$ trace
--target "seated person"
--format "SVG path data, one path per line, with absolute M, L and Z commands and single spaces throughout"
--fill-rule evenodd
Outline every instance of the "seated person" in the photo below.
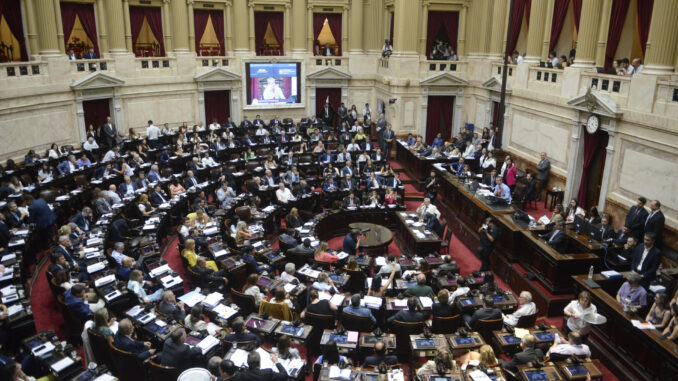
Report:
M 542 236 L 542 237 L 547 244 L 560 253 L 564 253 L 567 248 L 567 236 L 564 229 L 564 224 L 562 220 L 556 221 L 552 231 Z
M 287 305 L 292 312 L 294 310 L 294 306 L 291 300 L 290 299 L 290 295 L 286 293 L 283 287 L 282 286 L 278 286 L 272 291 L 273 297 L 272 299 L 271 297 L 270 303 L 283 303 Z
M 299 283 L 299 279 L 294 275 L 296 271 L 296 266 L 293 262 L 288 262 L 285 266 L 284 270 L 285 271 L 280 274 L 279 278 L 284 281 L 288 283 L 293 283 L 296 281 L 297 285 Z
M 126 318 L 119 322 L 118 330 L 113 341 L 113 345 L 118 349 L 136 354 L 138 359 L 143 361 L 156 353 L 156 350 L 151 348 L 151 343 L 138 341 L 132 338 L 134 333 L 134 328 L 130 320 Z
M 199 258 L 202 258 L 197 256 L 195 252 L 195 248 L 196 242 L 192 239 L 187 239 L 184 244 L 184 250 L 182 251 L 182 255 L 186 260 L 190 268 L 191 267 L 195 267 Z M 205 261 L 207 267 L 214 271 L 218 271 L 217 265 L 215 262 L 210 260 L 211 261 Z
M 118 270 L 117 274 L 118 278 L 120 278 L 125 281 L 129 281 L 130 274 L 133 268 L 136 264 L 135 260 L 133 258 L 129 257 L 125 257 L 122 259 L 122 263 Z
M 502 319 L 502 314 L 500 309 L 494 308 L 494 299 L 489 296 L 485 296 L 482 300 L 482 308 L 478 309 L 471 315 L 467 314 L 463 315 L 464 321 L 468 323 L 469 326 L 473 328 L 474 325 L 477 320 L 491 320 Z
M 616 296 L 616 300 L 623 306 L 625 310 L 632 309 L 640 309 L 647 305 L 647 293 L 644 287 L 640 284 L 641 276 L 635 272 L 631 272 L 626 275 L 627 281 L 622 284 Z
M 338 362 L 343 362 L 347 363 L 351 361 L 342 355 L 339 354 L 338 348 L 336 343 L 334 340 L 330 340 L 324 347 L 323 354 L 318 357 L 315 364 L 319 364 L 336 365 L 340 363 Z
M 522 337 L 520 346 L 522 351 L 515 354 L 509 362 L 501 361 L 501 367 L 515 373 L 518 373 L 518 365 L 526 364 L 534 361 L 543 359 L 543 353 L 541 349 L 535 347 L 536 341 L 536 337 L 530 333 Z
M 331 252 L 327 243 L 328 242 L 323 241 L 319 245 L 314 252 L 314 260 L 318 262 L 335 263 L 339 261 L 339 257 Z
M 242 251 L 242 260 L 247 263 L 252 264 L 258 273 L 262 273 L 269 270 L 269 267 L 262 262 L 257 260 L 256 255 L 257 257 L 256 249 L 252 246 L 246 246 Z
M 393 254 L 389 254 L 386 258 L 386 264 L 380 267 L 379 271 L 375 274 L 378 275 L 383 275 L 385 276 L 390 274 L 393 270 L 395 267 L 396 272 L 400 272 L 401 271 L 401 267 L 400 265 Z
M 455 315 L 454 307 L 449 304 L 449 291 L 445 289 L 441 289 L 437 295 L 437 302 L 433 303 L 432 310 L 432 317 L 439 317 L 443 318 L 448 317 Z
M 349 314 L 359 316 L 369 317 L 373 324 L 376 324 L 376 320 L 369 308 L 363 307 L 360 306 L 361 302 L 361 298 L 360 294 L 355 294 L 351 296 L 349 307 L 348 306 L 343 309 L 343 314 Z
M 309 298 L 310 302 L 305 309 L 301 312 L 300 317 L 303 319 L 305 316 L 306 312 L 317 314 L 326 315 L 334 315 L 337 310 L 337 306 L 332 303 L 328 300 L 324 299 L 320 301 L 318 290 L 312 288 L 309 292 Z
M 457 279 L 457 287 L 455 291 L 453 291 L 449 298 L 449 303 L 453 305 L 455 302 L 456 298 L 461 297 L 467 295 L 470 291 L 471 290 L 468 286 L 468 282 L 466 278 L 460 277 L 458 278 Z
M 167 290 L 162 293 L 162 299 L 158 306 L 158 311 L 163 314 L 171 318 L 176 321 L 184 321 L 186 314 L 184 310 L 184 302 L 177 302 L 174 294 L 171 290 Z
M 393 365 L 398 363 L 398 358 L 394 355 L 386 355 L 386 344 L 380 340 L 375 344 L 374 349 L 375 354 L 371 356 L 366 357 L 364 363 L 362 364 L 363 368 L 369 366 L 379 366 L 380 364 Z M 358 294 L 353 296 L 359 296 Z
M 343 207 L 345 208 L 352 207 L 357 208 L 360 204 L 360 198 L 356 197 L 354 192 L 352 190 L 347 197 L 343 199 Z
M 387 323 L 390 324 L 394 321 L 409 322 L 423 322 L 424 318 L 422 313 L 417 311 L 418 305 L 418 299 L 415 297 L 408 297 L 407 304 L 408 308 L 403 310 L 398 311 L 395 315 L 392 316 L 387 319 Z
M 410 287 L 406 290 L 406 294 L 417 297 L 424 296 L 432 296 L 433 292 L 432 288 L 427 284 L 427 280 L 424 274 L 421 273 L 417 275 L 417 284 Z
M 309 238 L 305 238 L 302 243 L 297 245 L 294 247 L 294 251 L 301 253 L 308 254 L 314 253 L 315 251 L 311 246 L 311 241 Z
M 228 284 L 228 278 L 227 280 L 228 273 L 226 270 L 222 270 L 214 271 L 214 269 L 208 266 L 206 260 L 200 257 L 197 260 L 196 264 L 193 268 L 193 271 L 199 275 L 205 283 L 210 284 L 219 282 L 223 282 L 226 287 Z
M 668 303 L 668 298 L 665 292 L 660 292 L 655 295 L 655 300 L 648 313 L 645 320 L 650 323 L 654 325 L 657 330 L 663 330 L 668 324 L 671 318 L 671 310 Z
M 512 313 L 507 315 L 503 315 L 504 324 L 511 326 L 516 326 L 520 317 L 525 316 L 534 315 L 536 312 L 536 307 L 532 300 L 532 294 L 528 291 L 522 291 L 519 296 L 518 303 L 519 301 L 520 306 L 517 310 Z
M 578 356 L 586 356 L 586 358 L 591 358 L 591 352 L 587 344 L 583 344 L 581 333 L 575 332 L 570 332 L 568 335 L 568 340 L 563 339 L 558 335 L 553 345 L 548 349 L 547 356 L 555 357 L 552 355 L 556 355 L 559 357 L 568 357 L 573 355 Z
M 253 273 L 248 275 L 247 279 L 241 291 L 243 294 L 251 296 L 254 298 L 254 302 L 256 306 L 259 306 L 262 300 L 265 300 L 265 294 L 261 292 L 260 288 L 258 286 L 259 278 L 258 274 Z
M 431 373 L 444 375 L 446 372 L 457 369 L 457 366 L 454 360 L 452 355 L 448 349 L 441 349 L 438 350 L 434 359 L 433 360 L 429 360 L 425 363 L 417 370 L 416 374 L 422 379 L 426 375 Z
M 298 349 L 291 346 L 291 341 L 290 336 L 286 335 L 282 335 L 278 338 L 276 346 L 271 348 L 271 352 L 276 355 L 280 358 L 285 360 L 288 359 L 302 359 Z
M 254 341 L 258 344 L 261 344 L 261 339 L 256 335 L 248 331 L 245 325 L 245 323 L 242 317 L 238 316 L 231 324 L 232 333 L 225 336 L 225 340 L 228 341 L 238 343 Z
M 471 361 L 478 361 L 478 366 L 492 367 L 498 365 L 498 361 L 495 355 L 494 351 L 490 345 L 484 344 L 476 351 L 471 351 L 459 357 L 456 361 L 462 365 L 460 365 L 461 369 L 467 369 Z
M 79 284 L 75 284 L 74 286 L 67 290 L 64 294 L 65 303 L 71 310 L 75 315 L 84 321 L 90 315 L 94 313 L 90 307 L 87 301 L 86 289 L 84 285 Z
M 337 293 L 338 291 L 334 284 L 332 280 L 326 272 L 321 272 L 317 279 L 311 286 L 312 289 L 333 293 Z
M 143 274 L 141 270 L 135 269 L 130 272 L 129 280 L 127 284 L 127 289 L 135 293 L 140 300 L 144 303 L 149 303 L 161 300 L 163 291 L 163 287 L 158 289 L 152 294 L 148 296 L 143 286 L 144 281 L 143 278 Z M 147 281 L 148 284 L 152 284 L 152 282 Z
M 215 335 L 221 331 L 222 331 L 220 327 L 215 324 L 211 323 L 207 323 L 202 316 L 203 312 L 203 304 L 198 303 L 194 306 L 184 320 L 184 326 L 191 331 L 195 331 L 206 332 L 211 335 Z
M 673 302 L 671 305 L 671 309 L 673 317 L 668 324 L 662 333 L 661 338 L 670 340 L 677 343 L 678 337 L 678 303 Z
M 492 189 L 493 194 L 497 197 L 505 200 L 510 203 L 512 200 L 511 193 L 510 189 L 508 185 L 504 184 L 503 179 L 500 175 L 495 178 L 496 185 Z
M 192 347 L 186 344 L 186 332 L 184 328 L 179 328 L 174 330 L 164 342 L 162 351 L 160 356 L 161 360 L 161 365 L 165 366 L 178 368 L 180 371 L 190 367 L 202 353 L 201 349 L 196 346 Z

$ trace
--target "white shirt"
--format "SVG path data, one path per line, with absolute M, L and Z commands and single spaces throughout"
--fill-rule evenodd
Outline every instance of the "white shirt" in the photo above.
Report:
M 147 127 L 146 134 L 148 139 L 151 140 L 157 140 L 161 133 L 160 129 L 156 126 L 154 125 L 150 125 L 152 126 Z
M 523 62 L 523 58 L 520 54 L 516 59 L 516 63 L 519 63 Z
M 103 162 L 107 162 L 115 160 L 115 159 L 117 156 L 117 155 L 113 150 L 109 150 L 105 155 L 102 161 Z
M 212 123 L 209 125 L 209 129 L 211 130 L 215 130 L 221 128 L 220 124 L 218 123 Z
M 492 167 L 496 167 L 496 160 L 493 158 L 488 158 L 483 161 L 482 162 L 482 167 L 485 168 Z
M 111 253 L 111 257 L 119 264 L 117 265 L 122 265 L 122 262 L 123 258 L 127 257 L 125 254 L 118 252 L 115 250 L 114 249 Z
M 463 156 L 466 158 L 474 159 L 475 148 L 473 145 L 469 145 L 464 152 Z
M 284 95 L 281 89 L 276 85 L 277 86 L 270 87 L 266 87 L 264 90 L 263 95 L 263 99 L 267 100 L 278 99 L 285 99 Z
M 439 219 L 441 214 L 440 212 L 435 205 L 431 204 L 430 203 L 427 207 L 426 205 L 422 203 L 417 209 L 416 211 L 419 216 L 423 218 L 423 217 L 426 213 L 430 213 L 435 215 Z
M 255 136 L 261 136 L 265 135 L 265 131 L 266 132 L 263 128 L 258 128 L 260 129 L 257 129 L 255 134 L 257 135 Z
M 110 191 L 107 191 L 111 199 L 111 205 L 115 204 L 119 204 L 121 203 L 121 199 L 118 195 L 118 194 L 114 192 L 109 190 Z
M 579 318 L 569 317 L 567 321 L 567 325 L 570 329 L 572 331 L 578 332 L 583 335 L 590 333 L 591 328 L 590 324 L 584 321 L 583 317 L 589 314 L 593 314 L 597 312 L 596 305 L 590 304 L 588 308 L 584 309 L 578 301 L 579 300 L 573 300 L 565 307 L 564 312 L 572 313 L 579 315 Z
M 644 68 L 644 65 L 640 64 L 636 70 L 631 64 L 627 70 L 627 74 L 631 74 L 629 75 L 641 73 Z
M 351 152 L 352 151 L 356 151 L 360 150 L 360 146 L 356 143 L 350 143 L 347 148 L 347 151 Z
M 203 166 L 215 166 L 217 165 L 213 158 L 209 157 L 202 158 L 201 162 Z
M 89 142 L 89 140 L 83 144 L 83 149 L 90 151 L 99 148 L 98 143 L 97 145 L 96 141 L 92 141 L 92 143 Z
M 557 354 L 565 356 L 575 355 L 578 356 L 584 355 L 590 358 L 591 354 L 589 347 L 585 344 L 577 345 L 562 343 L 564 344 L 559 344 L 552 348 L 549 353 L 553 354 Z
M 468 287 L 458 287 L 449 297 L 449 299 L 448 304 L 453 305 L 456 298 L 462 296 L 466 295 L 470 290 L 470 288 Z
M 290 200 L 294 198 L 291 192 L 288 188 L 284 188 L 283 190 L 280 189 L 276 190 L 276 194 L 278 201 L 283 202 L 281 203 L 286 203 Z
M 292 282 L 293 280 L 297 280 L 298 282 L 298 278 L 293 275 L 290 275 L 290 274 L 286 272 L 282 272 L 280 276 L 280 279 L 288 283 Z
M 59 155 L 55 150 L 51 149 L 48 152 L 48 154 L 49 158 L 56 159 L 60 158 L 59 157 Z
M 536 307 L 533 302 L 529 302 L 529 303 L 521 305 L 516 311 L 509 315 L 505 315 L 503 320 L 505 324 L 513 326 L 517 325 L 518 321 L 520 317 L 525 316 L 532 315 L 536 313 Z
M 172 129 L 168 127 L 169 128 L 164 129 L 161 131 L 163 135 L 171 135 L 173 134 L 173 130 Z
M 179 230 L 179 232 L 184 238 L 188 236 L 189 232 L 189 228 L 187 226 L 183 225 L 182 225 Z
M 264 299 L 264 295 L 261 292 L 258 286 L 252 286 L 243 292 L 245 293 L 243 294 L 253 296 L 255 300 L 255 304 L 259 306 L 260 302 Z
M 652 247 L 645 247 L 638 265 L 636 269 L 639 272 L 641 272 L 642 266 L 651 248 Z

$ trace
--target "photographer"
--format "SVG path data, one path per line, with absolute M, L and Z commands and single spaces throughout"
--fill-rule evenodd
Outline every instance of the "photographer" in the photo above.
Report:
M 494 247 L 499 236 L 499 229 L 495 225 L 491 217 L 485 218 L 485 224 L 481 226 L 478 230 L 480 237 L 480 245 L 478 249 L 478 252 L 481 258 L 482 263 L 479 271 L 491 271 L 490 260 L 490 255 Z

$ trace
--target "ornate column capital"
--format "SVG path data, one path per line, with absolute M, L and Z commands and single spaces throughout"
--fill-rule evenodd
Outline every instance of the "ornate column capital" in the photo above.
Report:
M 196 0 L 186 0 L 187 5 L 191 6 L 194 5 L 195 1 Z
M 250 8 L 254 8 L 255 6 L 255 4 L 253 0 L 250 0 L 247 5 Z

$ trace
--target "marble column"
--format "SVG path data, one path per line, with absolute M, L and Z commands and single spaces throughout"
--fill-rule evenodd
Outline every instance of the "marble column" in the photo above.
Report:
M 188 33 L 189 51 L 194 52 L 196 51 L 196 40 L 194 20 L 194 0 L 187 0 L 188 12 Z
M 525 62 L 530 63 L 536 63 L 540 61 L 542 57 L 541 55 L 544 33 L 544 25 L 546 16 L 547 4 L 548 0 L 532 0 L 531 6 L 527 44 L 527 53 L 525 58 Z
M 428 31 L 427 32 L 428 24 L 428 16 L 430 4 L 428 1 L 423 3 L 421 19 L 421 25 L 419 45 L 419 55 L 426 55 L 427 46 L 426 46 L 428 35 L 427 37 Z
M 40 55 L 51 55 L 60 54 L 61 50 L 60 46 L 63 46 L 63 40 L 59 41 L 57 37 L 58 34 L 55 16 L 54 2 L 51 0 L 34 0 L 35 7 L 38 24 L 38 31 L 40 51 L 39 49 Z
M 101 23 L 107 23 L 108 30 L 110 31 L 109 36 L 109 52 L 116 53 L 127 52 L 128 50 L 126 46 L 125 33 L 126 22 L 123 9 L 123 3 L 119 0 L 106 0 L 105 3 L 106 8 L 105 11 L 105 17 L 103 18 Z M 128 3 L 125 2 L 124 6 L 127 7 Z
M 414 26 L 412 20 L 418 19 L 419 11 L 419 2 L 408 0 L 395 0 L 394 5 L 395 13 L 394 17 L 395 21 L 394 36 L 394 50 L 395 54 L 417 54 L 417 42 L 416 29 L 411 28 Z
M 129 11 L 129 0 L 123 0 L 123 7 L 122 7 L 124 15 L 124 34 L 126 50 L 133 53 L 133 48 L 131 28 L 131 23 Z M 119 25 L 115 25 L 114 27 L 119 28 Z
M 248 2 L 248 16 L 249 24 L 248 22 L 249 29 L 248 27 L 249 45 L 249 50 L 256 54 L 255 27 L 255 18 L 254 9 L 255 5 L 253 1 Z
M 491 34 L 492 20 L 493 11 L 492 10 L 492 0 L 484 0 L 482 3 L 481 13 L 482 13 L 480 29 L 479 42 L 479 50 L 485 57 L 489 51 Z
M 493 6 L 492 23 L 491 36 L 489 50 L 489 57 L 495 59 L 500 59 L 503 55 L 505 45 L 502 45 L 504 35 L 506 31 L 506 6 L 507 0 L 495 0 Z
M 306 51 L 306 24 L 303 20 L 307 19 L 306 10 L 306 0 L 293 0 L 292 5 L 292 19 L 298 21 L 292 23 L 292 44 L 291 48 L 293 53 L 302 53 Z
M 468 18 L 470 22 L 468 27 L 469 31 L 467 43 L 467 56 L 475 56 L 479 54 L 479 30 L 480 24 L 479 20 L 482 18 L 481 13 L 481 6 L 480 2 L 474 2 L 470 4 L 470 8 L 468 11 Z
M 674 70 L 674 60 L 676 52 L 676 46 L 678 42 L 678 9 L 678 1 L 672 0 L 655 0 L 652 15 L 652 21 L 650 28 L 645 57 L 645 67 L 642 73 L 655 74 L 671 74 Z
M 593 23 L 599 22 L 598 39 L 595 54 L 595 66 L 604 66 L 609 28 L 609 24 L 612 8 L 612 0 L 603 0 L 601 12 Z M 583 18 L 585 8 L 582 6 L 582 16 Z M 580 26 L 584 20 L 582 17 L 580 20 Z M 600 3 L 600 1 L 596 1 L 595 3 Z M 585 4 L 588 2 L 582 2 Z
M 171 6 L 172 16 L 173 36 L 174 52 L 187 52 L 189 47 L 188 38 L 188 9 L 186 0 L 172 0 Z
M 364 0 L 351 0 L 350 12 L 351 16 L 349 24 L 349 52 L 359 53 L 363 51 L 363 6 Z
M 233 50 L 233 36 L 232 32 L 233 28 L 233 19 L 232 15 L 233 9 L 232 4 L 230 1 L 225 4 L 224 14 L 225 26 L 224 24 L 225 46 L 225 51 L 226 55 L 230 55 L 230 54 Z
M 594 66 L 596 53 L 596 42 L 598 35 L 598 25 L 601 21 L 602 1 L 583 1 L 580 21 L 576 45 L 576 57 L 574 61 L 573 67 L 580 67 L 585 68 Z
M 570 147 L 568 156 L 567 177 L 564 192 L 564 200 L 568 200 L 577 195 L 581 183 L 582 165 L 584 150 L 584 138 L 582 135 L 584 131 L 580 117 L 581 112 L 576 112 L 576 116 L 572 121 L 572 132 L 570 138 Z
M 23 0 L 25 16 L 27 23 L 26 27 L 27 31 L 27 35 L 29 51 L 29 55 L 32 56 L 38 54 L 40 50 L 38 40 L 36 21 L 36 15 L 34 5 L 34 0 Z
M 342 34 L 341 38 L 342 40 L 342 50 L 346 49 L 349 45 L 348 41 L 350 40 L 348 39 L 349 33 L 349 8 L 348 6 L 344 6 L 342 12 Z
M 96 23 L 98 35 L 98 40 L 100 55 L 101 59 L 102 54 L 109 51 L 108 37 L 106 21 L 106 15 L 105 4 L 104 0 L 97 0 L 94 5 L 96 17 L 97 17 Z
M 65 39 L 63 26 L 60 7 L 60 0 L 53 0 L 54 6 L 54 17 L 56 22 L 57 34 L 57 39 L 60 52 L 65 54 Z
M 162 8 L 161 9 L 163 29 L 163 35 L 165 50 L 167 52 L 173 51 L 173 40 L 172 25 L 173 25 L 170 8 L 170 0 L 163 0 Z
M 284 23 L 283 38 L 284 42 L 283 47 L 283 55 L 291 49 L 292 42 L 291 44 L 291 16 L 292 18 L 291 11 L 291 4 L 287 3 L 284 6 L 283 19 Z
M 233 12 L 233 49 L 237 52 L 246 52 L 249 50 L 248 33 L 248 22 L 249 14 L 248 16 L 249 9 L 245 1 L 240 0 L 233 2 L 232 10 Z
M 457 47 L 457 56 L 467 56 L 466 45 L 466 29 L 468 9 L 468 4 L 464 3 L 461 10 L 459 18 L 458 36 Z
M 615 149 L 615 121 L 611 120 L 609 130 L 607 131 L 608 135 L 608 144 L 606 148 L 606 155 L 599 197 L 598 204 L 598 210 L 603 212 L 606 202 L 606 197 L 608 193 L 610 183 L 613 161 L 614 163 Z
M 543 42 L 541 53 L 541 57 L 548 57 L 549 49 L 551 34 L 552 23 L 554 10 L 554 1 L 548 1 L 547 6 L 546 13 L 544 21 Z

